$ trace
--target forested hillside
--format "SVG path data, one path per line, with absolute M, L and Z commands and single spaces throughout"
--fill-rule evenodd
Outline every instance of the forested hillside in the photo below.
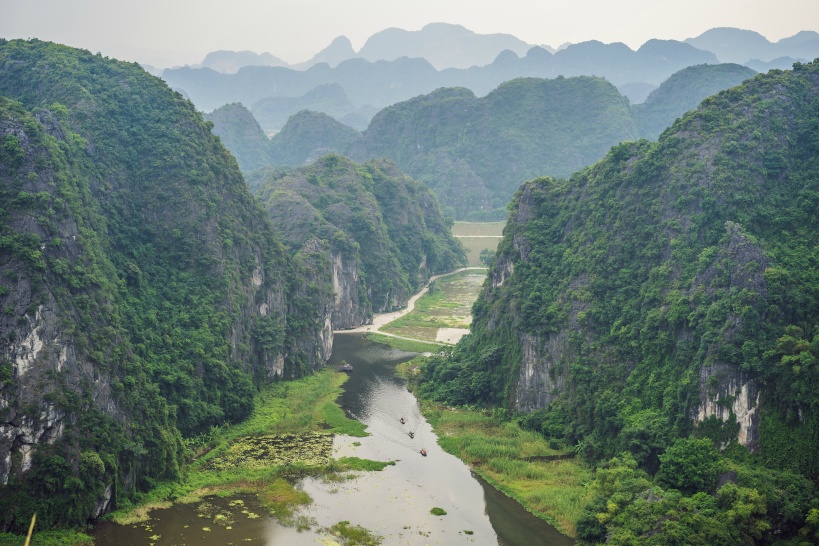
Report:
M 213 124 L 213 133 L 219 136 L 225 146 L 229 149 L 236 159 L 242 171 L 250 171 L 274 164 L 270 140 L 266 135 L 250 111 L 240 104 L 236 103 L 226 105 L 202 116 Z
M 236 163 L 189 101 L 137 66 L 42 41 L 0 41 L 0 309 L 0 529 L 22 530 L 36 511 L 40 528 L 79 524 L 162 480 L 176 477 L 184 457 L 182 438 L 208 430 L 216 424 L 241 420 L 251 411 L 255 386 L 276 377 L 296 377 L 324 364 L 333 338 L 318 310 L 305 305 L 311 280 L 309 265 L 291 260 L 275 236 L 267 216 L 248 191 Z
M 323 284 L 317 284 L 317 290 L 324 288 L 335 297 L 331 324 L 336 328 L 351 328 L 370 322 L 373 312 L 381 313 L 405 306 L 408 298 L 426 282 L 431 274 L 447 271 L 465 264 L 465 253 L 459 242 L 451 235 L 451 222 L 444 219 L 434 197 L 427 188 L 401 173 L 393 163 L 385 160 L 373 161 L 360 165 L 338 155 L 330 155 L 286 175 L 274 174 L 261 181 L 256 192 L 291 251 L 299 255 L 311 254 L 322 266 Z
M 472 333 L 459 343 L 450 359 L 433 359 L 426 367 L 421 392 L 451 404 L 478 404 L 528 412 L 520 421 L 600 466 L 590 490 L 594 499 L 577 525 L 581 539 L 619 544 L 768 544 L 775 538 L 815 544 L 819 537 L 816 485 L 819 481 L 819 210 L 819 63 L 795 65 L 793 71 L 773 71 L 709 98 L 666 131 L 656 143 L 642 141 L 615 146 L 603 160 L 565 179 L 541 178 L 525 183 L 515 195 L 509 221 L 482 295 L 474 307 Z
M 628 101 L 609 83 L 601 78 L 579 77 L 552 79 L 518 79 L 505 83 L 485 97 L 479 99 L 467 89 L 443 89 L 387 108 L 377 114 L 364 134 L 364 149 L 367 157 L 390 157 L 407 173 L 430 187 L 436 194 L 444 207 L 453 210 L 455 218 L 464 219 L 471 213 L 504 215 L 509 198 L 522 181 L 546 173 L 564 177 L 603 156 L 612 144 L 636 139 L 637 134 L 629 109 Z
M 755 70 L 736 64 L 719 64 L 715 65 L 698 65 L 686 68 L 674 74 L 649 95 L 644 102 L 633 106 L 635 120 L 641 137 L 654 140 L 679 117 L 688 111 L 693 109 L 706 97 L 737 85 L 756 74 Z
M 752 70 L 736 65 L 700 65 L 671 76 L 644 104 L 633 106 L 612 86 L 600 78 L 517 79 L 503 85 L 482 99 L 464 88 L 443 88 L 381 110 L 363 134 L 320 112 L 298 112 L 270 142 L 270 166 L 298 166 L 310 162 L 327 153 L 340 153 L 361 161 L 382 157 L 393 159 L 400 168 L 432 189 L 448 215 L 460 219 L 484 220 L 505 218 L 506 205 L 521 182 L 537 176 L 565 176 L 603 157 L 611 146 L 640 137 L 655 138 L 673 121 L 709 95 L 732 86 L 755 74 Z M 213 113 L 217 134 L 238 134 L 246 125 L 246 111 L 241 115 L 233 109 L 231 116 Z M 240 159 L 254 152 L 256 140 L 226 139 L 226 144 Z
M 320 157 L 332 153 L 343 153 L 357 145 L 362 140 L 359 132 L 325 114 L 311 111 L 301 111 L 291 117 L 281 132 L 274 136 L 271 140 L 271 153 L 274 161 L 273 165 L 280 166 L 284 165 L 297 166 L 314 161 Z

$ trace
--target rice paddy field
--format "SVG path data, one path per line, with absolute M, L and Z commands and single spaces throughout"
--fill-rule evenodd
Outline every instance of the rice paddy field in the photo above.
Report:
M 495 251 L 501 239 L 505 222 L 455 222 L 452 231 L 453 235 L 461 241 L 467 251 L 468 266 L 482 266 L 480 259 L 480 252 L 485 249 Z
M 437 279 L 432 286 L 430 291 L 417 300 L 413 311 L 384 326 L 379 330 L 403 337 L 432 342 L 454 343 L 468 331 L 471 321 L 471 309 L 486 276 L 486 270 L 468 270 L 449 276 Z

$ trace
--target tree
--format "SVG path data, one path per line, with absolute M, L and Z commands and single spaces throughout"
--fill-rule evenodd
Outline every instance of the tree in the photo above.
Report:
M 678 489 L 689 494 L 699 491 L 711 491 L 716 484 L 718 476 L 723 469 L 723 463 L 717 450 L 710 439 L 680 438 L 660 457 L 660 468 L 656 478 L 660 484 Z

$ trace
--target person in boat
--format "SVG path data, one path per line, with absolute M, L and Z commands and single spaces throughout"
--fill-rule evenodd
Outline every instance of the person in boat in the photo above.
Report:
M 414 438 L 414 432 L 410 431 L 408 434 L 410 438 Z
M 423 447 L 420 452 L 421 455 L 426 457 L 427 455 L 427 453 L 425 449 Z
M 401 424 L 405 424 L 405 420 L 402 416 L 400 419 L 401 420 L 399 420 Z

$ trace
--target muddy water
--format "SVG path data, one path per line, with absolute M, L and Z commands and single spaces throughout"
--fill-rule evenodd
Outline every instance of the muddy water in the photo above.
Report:
M 339 402 L 350 414 L 367 424 L 370 436 L 363 438 L 337 437 L 334 443 L 334 457 L 353 456 L 397 463 L 379 472 L 359 473 L 352 479 L 333 481 L 317 478 L 304 479 L 300 485 L 315 501 L 300 513 L 302 529 L 282 526 L 263 512 L 251 499 L 208 499 L 212 506 L 205 517 L 200 505 L 178 506 L 154 512 L 148 525 L 126 526 L 108 524 L 98 527 L 95 538 L 98 546 L 195 544 L 199 546 L 234 544 L 256 544 L 292 546 L 330 544 L 327 529 L 342 520 L 362 526 L 383 537 L 384 545 L 439 545 L 565 546 L 573 542 L 473 475 L 463 463 L 440 448 L 430 426 L 421 415 L 416 400 L 394 374 L 394 365 L 415 355 L 367 341 L 357 334 L 336 335 L 330 366 L 338 366 L 343 359 L 355 367 Z M 434 517 L 429 511 L 434 507 L 443 508 L 447 515 Z M 420 455 L 421 448 L 427 451 L 426 458 Z

